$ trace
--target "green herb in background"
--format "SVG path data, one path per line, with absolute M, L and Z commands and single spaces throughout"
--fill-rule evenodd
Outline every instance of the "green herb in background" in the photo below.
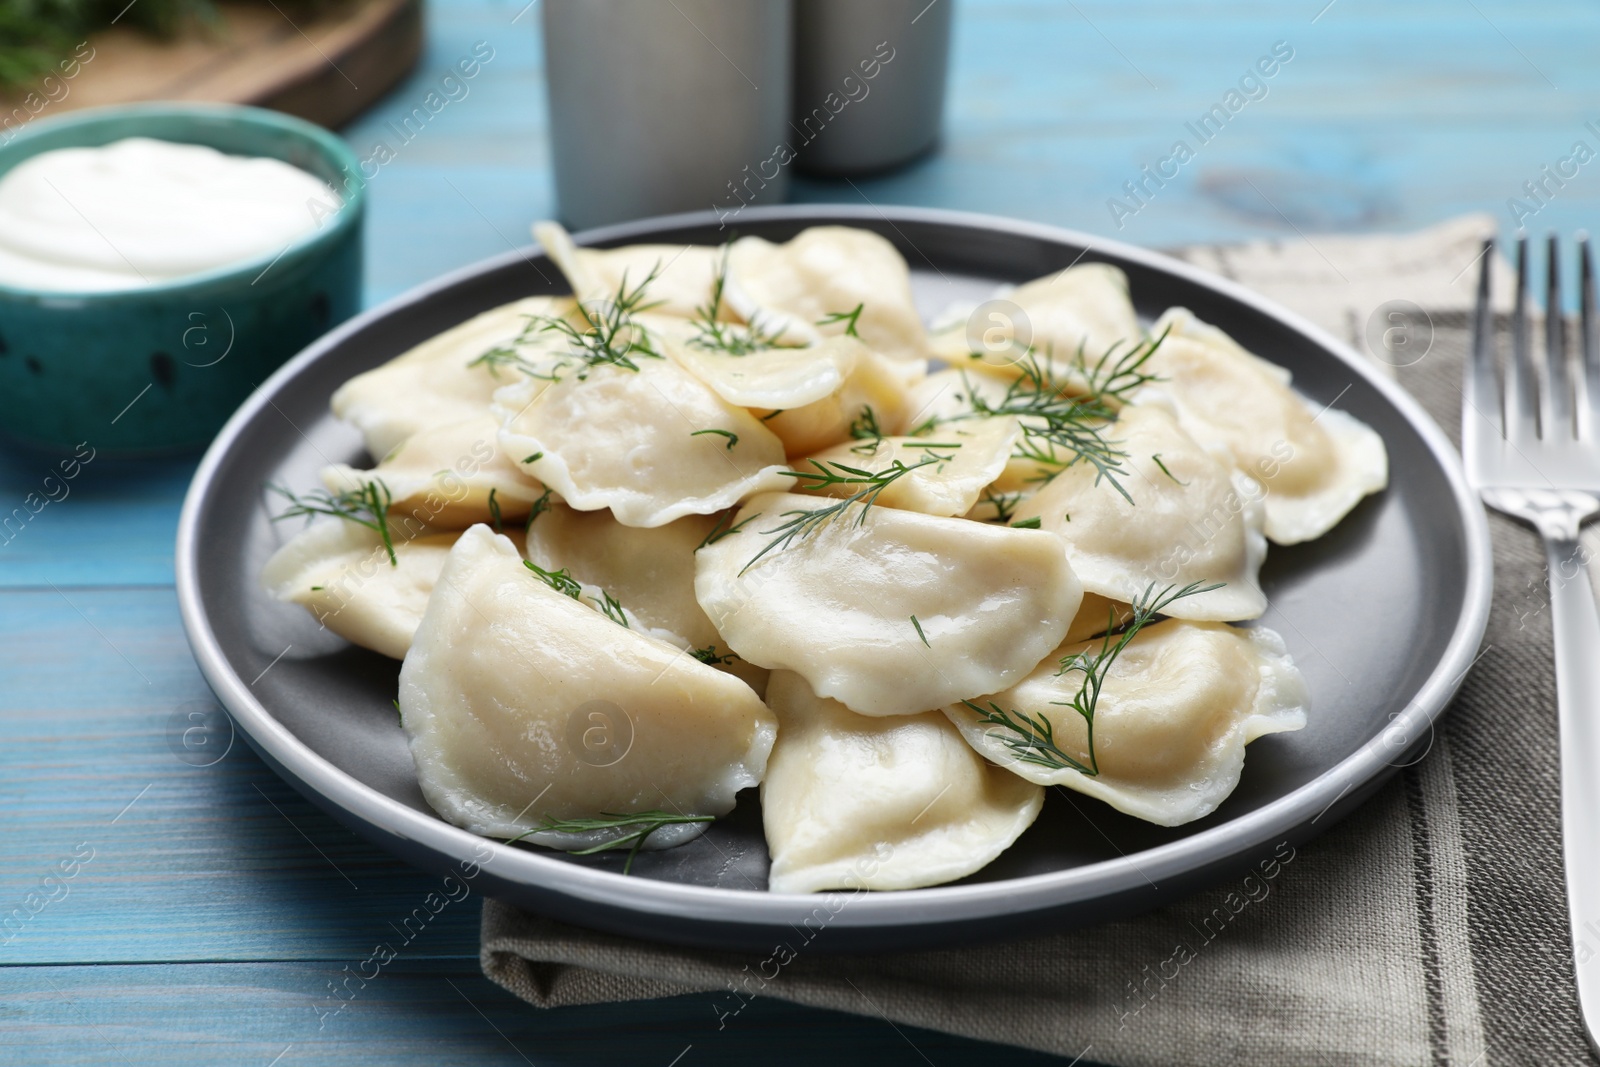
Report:
M 61 74 L 60 63 L 73 58 L 77 45 L 114 24 L 132 27 L 163 39 L 193 32 L 220 34 L 226 31 L 220 12 L 211 0 L 139 0 L 131 5 L 125 0 L 0 0 L 0 90 L 31 86 L 48 74 Z M 278 6 L 293 14 L 317 14 L 341 4 L 339 0 L 286 0 Z

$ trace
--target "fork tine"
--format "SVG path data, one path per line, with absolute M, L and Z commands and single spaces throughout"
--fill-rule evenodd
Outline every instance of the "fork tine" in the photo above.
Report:
M 1545 312 L 1545 380 L 1544 403 L 1542 407 L 1544 436 L 1552 440 L 1575 435 L 1573 390 L 1570 386 L 1564 314 L 1561 291 L 1560 253 L 1559 238 L 1552 230 L 1547 237 L 1547 266 Z
M 1469 468 L 1475 463 L 1474 452 L 1482 436 L 1490 429 L 1496 437 L 1503 437 L 1505 430 L 1504 410 L 1497 380 L 1490 294 L 1491 266 L 1495 256 L 1495 238 L 1485 239 L 1476 299 L 1472 346 L 1464 378 L 1462 445 Z
M 1583 232 L 1578 239 L 1580 294 L 1580 343 L 1581 353 L 1580 372 L 1583 382 L 1586 403 L 1580 408 L 1579 435 L 1586 439 L 1593 439 L 1600 431 L 1600 340 L 1596 336 L 1595 306 L 1596 302 L 1595 280 L 1589 236 Z
M 1532 443 L 1539 437 L 1539 406 L 1537 372 L 1533 361 L 1528 310 L 1529 266 L 1527 235 L 1519 234 L 1517 241 L 1517 273 L 1515 299 L 1512 316 L 1512 360 L 1507 375 L 1506 438 L 1515 443 Z

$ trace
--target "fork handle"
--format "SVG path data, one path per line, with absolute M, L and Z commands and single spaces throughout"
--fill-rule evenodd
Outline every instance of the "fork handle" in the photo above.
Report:
M 1578 998 L 1585 1029 L 1592 1046 L 1600 1047 L 1600 890 L 1600 611 L 1590 584 L 1587 563 L 1574 522 L 1566 529 L 1543 529 L 1549 573 L 1559 716 L 1563 845 Z

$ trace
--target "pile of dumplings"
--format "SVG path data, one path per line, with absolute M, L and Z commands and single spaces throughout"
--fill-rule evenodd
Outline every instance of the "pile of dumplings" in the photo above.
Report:
M 915 309 L 907 264 L 888 241 L 867 231 L 824 225 L 779 244 L 748 236 L 723 247 L 579 248 L 553 223 L 534 231 L 571 286 L 572 297 L 530 297 L 486 312 L 349 381 L 332 396 L 333 412 L 361 432 L 376 466 L 327 468 L 321 500 L 377 502 L 371 514 L 321 517 L 285 540 L 264 568 L 264 586 L 352 643 L 401 660 L 397 703 L 424 796 L 441 817 L 476 834 L 576 852 L 621 841 L 625 817 L 653 813 L 644 849 L 679 846 L 733 809 L 739 791 L 759 786 L 773 892 L 917 888 L 964 878 L 990 863 L 1034 823 L 1048 786 L 1062 786 L 1164 827 L 1211 814 L 1238 784 L 1249 741 L 1306 725 L 1307 688 L 1277 633 L 1244 623 L 1267 609 L 1257 576 L 1268 546 L 1316 539 L 1388 480 L 1385 447 L 1375 431 L 1338 409 L 1320 409 L 1292 390 L 1289 376 L 1180 307 L 1141 327 L 1120 270 L 1088 263 L 1007 291 L 1033 333 L 975 353 L 963 321 L 929 332 Z M 1017 410 L 1017 398 L 1047 407 L 1099 388 L 1104 419 L 1087 430 L 1111 469 L 1042 438 L 1048 417 Z M 1094 373 L 1138 353 L 1132 388 L 1109 389 Z M 1084 715 L 1085 660 L 1113 647 Z M 1184 589 L 1123 641 L 1139 604 Z

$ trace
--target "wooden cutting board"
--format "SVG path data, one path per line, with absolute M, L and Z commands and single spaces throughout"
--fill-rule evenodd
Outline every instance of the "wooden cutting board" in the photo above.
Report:
M 39 88 L 0 94 L 0 109 L 38 109 L 38 117 L 94 106 L 152 100 L 213 101 L 256 105 L 285 112 L 331 127 L 341 126 L 376 101 L 411 69 L 420 54 L 423 35 L 422 0 L 356 0 L 314 20 L 305 17 L 280 4 L 262 0 L 219 0 L 223 28 L 216 33 L 194 32 L 165 42 L 130 28 L 114 27 L 89 39 L 94 55 L 76 74 L 51 90 L 59 99 L 46 103 Z

